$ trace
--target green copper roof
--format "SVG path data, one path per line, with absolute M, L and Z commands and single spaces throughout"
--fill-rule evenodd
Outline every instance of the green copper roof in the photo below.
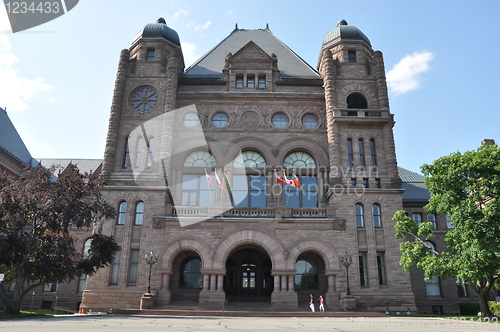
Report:
M 331 47 L 338 43 L 342 41 L 363 41 L 371 47 L 371 44 L 367 36 L 362 32 L 356 26 L 348 25 L 345 20 L 342 20 L 338 23 L 336 28 L 330 31 L 325 35 L 323 43 L 323 48 Z
M 138 40 L 143 39 L 164 39 L 180 47 L 181 46 L 179 37 L 176 31 L 167 26 L 166 22 L 163 18 L 159 18 L 155 23 L 151 23 L 146 25 L 136 36 L 131 44 L 135 44 Z

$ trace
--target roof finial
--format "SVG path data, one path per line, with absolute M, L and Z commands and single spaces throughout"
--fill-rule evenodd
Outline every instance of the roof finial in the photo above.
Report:
M 164 18 L 162 17 L 161 17 L 157 19 L 156 22 L 156 23 L 165 24 L 166 26 L 166 22 Z
M 266 23 L 266 29 L 269 30 L 269 25 L 270 24 Z
M 342 25 L 348 25 L 347 21 L 343 19 L 344 20 L 339 21 L 337 25 L 337 27 L 341 26 Z
M 238 30 L 238 23 L 236 23 L 235 26 L 235 30 Z

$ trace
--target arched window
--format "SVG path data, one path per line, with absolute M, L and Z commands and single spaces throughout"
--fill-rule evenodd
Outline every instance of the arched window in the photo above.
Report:
M 126 221 L 127 207 L 127 203 L 126 201 L 122 201 L 119 205 L 118 212 L 117 224 L 120 225 L 124 225 Z
M 280 113 L 276 114 L 272 117 L 272 124 L 277 128 L 284 128 L 288 126 L 289 121 L 288 117 L 284 114 Z
M 363 206 L 359 203 L 355 205 L 356 221 L 356 225 L 358 228 L 362 228 L 365 227 L 364 221 L 364 217 Z
M 84 244 L 83 255 L 83 257 L 87 257 L 91 254 L 89 252 L 91 247 L 92 239 L 90 238 L 86 240 Z
M 296 151 L 289 154 L 288 155 L 284 160 L 284 167 L 287 168 L 293 168 L 297 169 L 304 168 L 316 168 L 316 164 L 314 158 L 309 154 L 305 152 L 301 151 Z
M 209 152 L 201 150 L 197 150 L 190 153 L 186 158 L 184 162 L 184 166 L 187 167 L 205 167 L 203 168 L 211 167 L 215 167 L 216 162 L 214 158 Z
M 381 210 L 379 205 L 377 204 L 373 204 L 373 220 L 374 226 L 375 228 L 379 228 L 382 227 L 381 222 Z
M 139 138 L 137 145 L 136 158 L 135 163 L 135 167 L 140 167 L 142 159 L 142 151 L 144 147 L 144 140 L 141 136 L 141 138 Z
M 375 146 L 375 141 L 374 139 L 370 139 L 370 145 L 371 159 L 371 163 L 374 171 L 376 169 L 377 165 L 376 151 Z
M 352 141 L 349 137 L 349 139 L 347 139 L 347 144 L 348 162 L 348 166 L 351 170 L 354 167 L 353 162 L 353 154 Z
M 83 292 L 86 286 L 87 276 L 86 274 L 81 274 L 83 275 L 80 275 L 78 286 L 78 292 Z M 83 253 L 83 257 L 88 257 L 90 253 L 89 253 L 91 246 L 92 239 L 90 238 L 85 241 L 84 246 Z
M 358 93 L 351 93 L 347 98 L 347 106 L 348 108 L 361 109 L 367 109 L 368 107 L 367 101 L 365 97 L 362 94 Z
M 312 259 L 308 258 L 299 259 L 296 263 L 296 269 L 297 271 L 295 277 L 295 287 L 298 289 L 314 289 L 318 288 L 318 267 L 316 263 Z
M 144 202 L 141 201 L 136 204 L 134 223 L 134 225 L 141 225 L 143 224 L 144 206 Z
M 359 151 L 360 165 L 363 170 L 365 166 L 365 160 L 364 147 L 364 143 L 363 139 L 359 139 L 358 142 Z
M 439 296 L 441 295 L 440 291 L 439 278 L 435 276 L 427 280 L 425 280 L 426 286 L 426 291 L 428 296 Z M 435 250 L 435 248 L 434 244 L 428 241 L 425 241 L 425 244 L 430 248 L 432 248 L 428 250 Z M 435 256 L 435 253 L 433 253 L 433 256 Z
M 202 268 L 202 263 L 200 259 L 195 257 L 191 257 L 186 259 L 182 262 L 181 267 L 180 286 L 188 288 L 202 288 L 203 284 L 203 280 L 202 275 L 200 272 L 201 266 Z
M 130 165 L 130 139 L 127 135 L 125 143 L 125 148 L 123 164 L 123 168 L 128 168 Z
M 154 138 L 150 138 L 148 143 L 149 143 L 148 149 L 147 166 L 148 168 L 152 167 L 152 165 L 154 161 L 153 155 L 154 143 Z
M 254 168 L 263 168 L 267 166 L 266 162 L 263 156 L 259 153 L 255 151 L 243 151 L 242 153 L 237 156 L 233 163 L 234 167 L 238 167 L 243 168 L 243 167 Z

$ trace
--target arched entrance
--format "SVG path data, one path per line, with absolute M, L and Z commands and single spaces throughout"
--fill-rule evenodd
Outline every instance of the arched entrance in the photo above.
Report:
M 200 256 L 194 251 L 187 250 L 178 254 L 173 261 L 173 273 L 170 279 L 170 289 L 172 293 L 172 301 L 198 301 L 200 292 L 203 286 L 203 277 L 200 271 L 202 267 L 202 261 Z
M 266 252 L 261 248 L 255 245 L 247 244 L 237 248 L 231 253 L 226 261 L 226 275 L 224 281 L 224 290 L 230 302 L 270 302 L 274 286 L 271 274 L 272 266 L 271 260 Z
M 299 304 L 305 303 L 309 302 L 309 294 L 313 294 L 317 300 L 318 295 L 322 295 L 325 296 L 328 289 L 328 281 L 325 275 L 325 264 L 321 256 L 314 252 L 310 251 L 306 251 L 299 255 L 296 261 L 295 267 L 296 271 L 295 280 L 295 289 L 297 293 Z

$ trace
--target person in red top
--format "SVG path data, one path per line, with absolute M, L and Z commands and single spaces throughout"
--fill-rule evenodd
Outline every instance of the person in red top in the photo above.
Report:
M 319 311 L 321 312 L 325 312 L 324 307 L 324 299 L 321 294 L 319 297 Z

